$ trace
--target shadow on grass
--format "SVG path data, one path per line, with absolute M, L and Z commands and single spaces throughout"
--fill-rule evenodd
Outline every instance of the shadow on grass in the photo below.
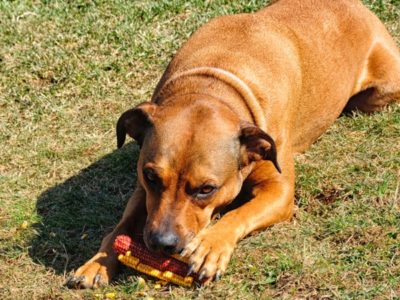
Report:
M 129 143 L 128 145 L 107 155 L 83 170 L 77 175 L 70 178 L 63 183 L 49 189 L 40 195 L 37 202 L 37 212 L 42 221 L 34 226 L 38 234 L 32 239 L 30 254 L 34 261 L 55 270 L 58 274 L 67 272 L 78 267 L 93 255 L 99 246 L 104 235 L 112 229 L 122 215 L 126 203 L 133 190 L 136 177 L 136 163 L 139 153 L 139 149 L 135 143 Z

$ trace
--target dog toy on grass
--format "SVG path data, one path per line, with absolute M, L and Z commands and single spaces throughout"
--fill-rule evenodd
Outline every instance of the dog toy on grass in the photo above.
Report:
M 195 282 L 201 283 L 196 273 L 188 277 L 189 268 L 188 264 L 180 256 L 167 256 L 162 254 L 150 252 L 142 241 L 138 240 L 134 240 L 130 237 L 126 235 L 118 235 L 114 242 L 114 250 L 118 255 L 118 260 L 125 265 L 145 274 L 158 278 L 158 279 L 184 286 L 189 287 Z

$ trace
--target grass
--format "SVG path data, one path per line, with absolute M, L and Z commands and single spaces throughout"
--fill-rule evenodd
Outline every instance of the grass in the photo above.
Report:
M 67 275 L 93 254 L 105 233 L 110 231 L 121 215 L 135 179 L 135 160 L 138 154 L 137 146 L 132 143 L 120 150 L 115 150 L 114 124 L 120 113 L 137 103 L 149 99 L 159 77 L 174 53 L 195 29 L 214 16 L 245 11 L 253 11 L 265 5 L 266 1 L 249 0 L 222 1 L 177 0 L 143 1 L 48 1 L 0 1 L 0 295 L 1 299 L 102 299 L 110 291 L 119 299 L 140 298 L 219 298 L 240 299 L 267 298 L 364 299 L 400 299 L 400 106 L 394 106 L 371 116 L 359 114 L 341 117 L 329 131 L 305 154 L 297 158 L 297 176 L 296 201 L 299 207 L 293 222 L 278 225 L 244 240 L 238 246 L 227 273 L 220 282 L 205 288 L 187 289 L 171 286 L 156 289 L 150 279 L 145 286 L 138 283 L 138 274 L 126 269 L 112 285 L 95 291 L 72 291 L 61 286 Z M 366 4 L 383 20 L 396 39 L 400 43 L 400 0 L 364 0 Z

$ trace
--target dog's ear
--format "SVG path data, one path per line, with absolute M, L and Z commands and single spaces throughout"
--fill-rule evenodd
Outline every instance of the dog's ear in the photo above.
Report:
M 243 123 L 241 126 L 241 130 L 239 138 L 241 144 L 244 149 L 242 156 L 242 160 L 245 165 L 253 161 L 264 160 L 268 160 L 272 162 L 279 173 L 281 173 L 281 169 L 278 163 L 277 158 L 277 152 L 276 145 L 272 137 L 258 127 L 248 123 Z
M 117 144 L 118 148 L 122 147 L 125 141 L 126 135 L 127 134 L 131 137 L 137 141 L 140 146 L 142 145 L 146 130 L 153 125 L 153 121 L 152 116 L 157 108 L 156 104 L 149 102 L 144 102 L 132 109 L 128 110 L 121 115 L 117 122 L 116 128 L 117 140 Z

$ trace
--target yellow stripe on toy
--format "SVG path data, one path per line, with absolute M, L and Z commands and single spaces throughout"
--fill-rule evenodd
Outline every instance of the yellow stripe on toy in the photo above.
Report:
M 192 286 L 195 281 L 202 283 L 201 281 L 197 280 L 197 273 L 190 276 L 187 275 L 189 267 L 182 257 L 173 256 L 169 257 L 161 254 L 152 253 L 146 248 L 144 244 L 136 241 L 135 242 L 128 236 L 122 235 L 117 237 L 114 243 L 114 249 L 118 254 L 118 260 L 122 263 L 140 272 L 159 279 L 165 281 L 187 287 Z

